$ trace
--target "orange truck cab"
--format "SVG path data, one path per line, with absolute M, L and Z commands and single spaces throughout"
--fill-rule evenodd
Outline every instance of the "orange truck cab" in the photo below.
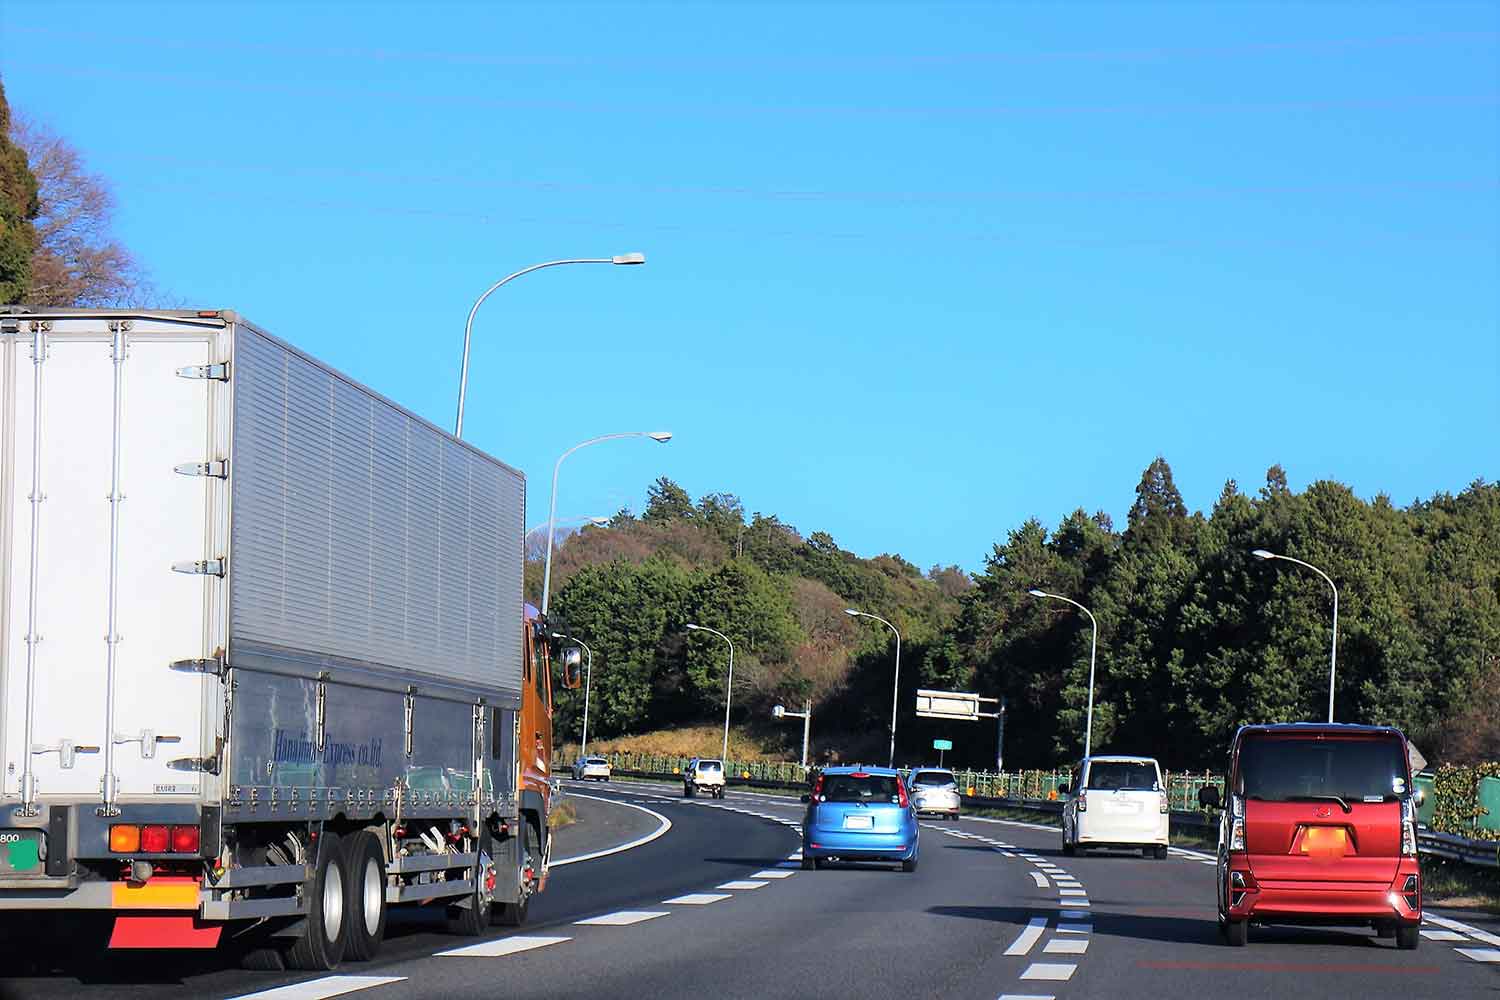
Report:
M 1217 909 L 1220 932 L 1232 946 L 1245 945 L 1250 924 L 1371 925 L 1381 937 L 1394 937 L 1401 949 L 1416 949 L 1422 916 L 1421 876 L 1416 841 L 1416 813 L 1420 800 L 1412 782 L 1406 738 L 1395 728 L 1357 725 L 1300 723 L 1244 726 L 1237 732 L 1231 750 L 1217 856 Z M 1200 804 L 1220 808 L 1218 788 L 1200 791 Z

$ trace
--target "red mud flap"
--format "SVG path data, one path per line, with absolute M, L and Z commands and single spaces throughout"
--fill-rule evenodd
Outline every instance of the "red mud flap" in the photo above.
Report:
M 116 916 L 109 944 L 109 949 L 212 949 L 218 945 L 223 925 L 204 923 L 192 914 L 146 915 L 121 915 Z

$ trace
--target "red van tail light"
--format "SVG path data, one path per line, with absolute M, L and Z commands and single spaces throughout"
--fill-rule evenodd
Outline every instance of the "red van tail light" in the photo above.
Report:
M 1416 832 L 1416 807 L 1411 797 L 1407 797 L 1402 800 L 1402 822 L 1401 850 L 1403 856 L 1416 857 L 1418 852 Z
M 166 853 L 169 849 L 169 834 L 168 827 L 164 825 L 147 825 L 140 828 L 139 849 L 145 853 Z
M 175 852 L 194 854 L 198 853 L 200 848 L 200 828 L 195 825 L 179 825 L 171 827 L 171 850 Z

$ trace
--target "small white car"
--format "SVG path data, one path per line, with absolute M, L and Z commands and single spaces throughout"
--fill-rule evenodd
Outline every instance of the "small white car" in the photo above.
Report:
M 1169 803 L 1158 762 L 1150 757 L 1112 755 L 1086 757 L 1072 768 L 1071 780 L 1058 790 L 1066 795 L 1062 818 L 1062 851 L 1069 856 L 1089 848 L 1139 849 L 1144 857 L 1166 858 L 1169 839 Z
M 591 779 L 606 782 L 610 780 L 612 768 L 607 758 L 600 756 L 589 756 L 579 759 L 573 766 L 573 777 L 577 780 L 587 780 Z
M 712 797 L 722 799 L 724 795 L 726 782 L 724 769 L 721 760 L 706 758 L 695 758 L 689 761 L 682 774 L 684 785 L 684 797 L 694 797 L 700 793 L 706 793 Z
M 935 814 L 957 820 L 960 815 L 961 800 L 955 774 L 946 768 L 913 768 L 908 782 L 914 807 L 919 814 Z

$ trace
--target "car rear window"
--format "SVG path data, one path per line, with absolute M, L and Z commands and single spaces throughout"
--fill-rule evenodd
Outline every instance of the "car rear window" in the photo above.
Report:
M 600 757 L 590 757 L 587 762 L 589 764 L 606 764 L 608 763 L 607 759 Z
M 843 775 L 826 775 L 824 785 L 824 800 L 830 802 L 900 802 L 896 777 L 884 775 Z
M 1121 761 L 1097 761 L 1090 764 L 1087 788 L 1098 790 L 1154 790 L 1157 784 L 1157 769 L 1151 762 Z
M 721 771 L 721 763 L 716 760 L 712 761 L 699 761 L 696 768 L 700 771 Z
M 942 771 L 919 771 L 912 775 L 911 785 L 938 786 L 957 784 L 953 773 Z
M 1389 738 L 1373 739 L 1313 739 L 1248 738 L 1240 750 L 1239 773 L 1245 797 L 1274 802 L 1333 796 L 1349 801 L 1381 801 L 1407 792 L 1404 749 L 1399 740 Z

